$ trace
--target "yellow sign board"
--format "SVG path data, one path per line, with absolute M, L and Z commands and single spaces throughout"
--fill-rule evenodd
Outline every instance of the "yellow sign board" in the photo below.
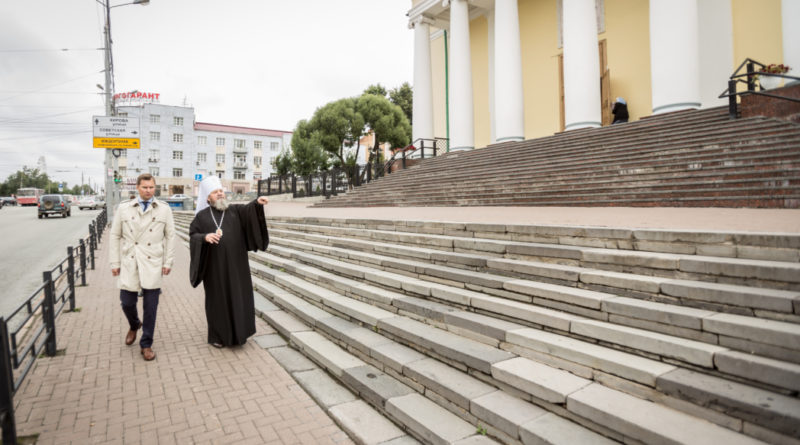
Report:
M 140 138 L 113 138 L 95 137 L 93 140 L 93 148 L 119 149 L 140 149 Z

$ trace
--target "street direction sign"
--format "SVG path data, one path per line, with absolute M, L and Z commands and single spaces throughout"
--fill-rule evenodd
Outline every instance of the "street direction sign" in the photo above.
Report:
M 119 149 L 140 149 L 140 120 L 136 118 L 117 116 L 94 116 L 92 120 L 93 128 L 93 148 Z

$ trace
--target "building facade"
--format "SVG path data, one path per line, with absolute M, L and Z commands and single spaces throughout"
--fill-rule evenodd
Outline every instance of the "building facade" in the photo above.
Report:
M 786 64 L 794 68 L 793 76 L 800 72 L 800 1 L 792 0 L 412 0 L 408 14 L 410 27 L 415 33 L 413 139 L 447 137 L 451 150 L 470 149 L 496 143 L 540 137 L 567 130 L 606 125 L 611 122 L 610 110 L 616 97 L 626 98 L 632 121 L 652 114 L 726 104 L 726 99 L 717 98 L 727 87 L 728 78 L 747 57 L 765 64 Z
M 199 179 L 211 175 L 218 176 L 227 190 L 236 193 L 245 193 L 257 190 L 257 181 L 272 174 L 272 161 L 282 150 L 290 145 L 292 132 L 196 122 L 194 109 L 190 107 L 171 106 L 154 103 L 145 103 L 137 105 L 117 107 L 118 114 L 140 119 L 141 139 L 140 149 L 123 150 L 119 160 L 118 174 L 123 177 L 123 190 L 132 191 L 137 176 L 143 173 L 149 173 L 156 177 L 160 197 L 175 194 L 198 195 Z

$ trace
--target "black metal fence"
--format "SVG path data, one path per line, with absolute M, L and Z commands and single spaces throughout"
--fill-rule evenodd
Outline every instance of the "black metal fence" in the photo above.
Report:
M 737 97 L 751 94 L 763 96 L 800 103 L 800 99 L 778 94 L 764 92 L 768 89 L 762 85 L 761 76 L 777 77 L 786 79 L 786 82 L 793 81 L 800 81 L 800 77 L 791 76 L 784 73 L 764 73 L 768 66 L 747 57 L 732 74 L 729 79 L 727 88 L 717 97 L 722 98 L 727 97 L 729 101 L 729 115 L 731 119 L 735 119 L 739 116 Z M 738 84 L 745 84 L 745 91 L 738 91 Z
M 291 193 L 294 198 L 317 196 L 324 196 L 328 198 L 345 192 L 351 188 L 363 185 L 393 172 L 404 169 L 427 158 L 432 158 L 447 152 L 449 143 L 448 139 L 442 138 L 427 139 L 419 138 L 410 145 L 401 149 L 396 150 L 391 158 L 387 162 L 381 163 L 368 163 L 364 165 L 357 165 L 351 168 L 333 168 L 327 171 L 319 172 L 304 176 L 299 176 L 294 174 L 278 175 L 273 175 L 258 182 L 258 196 Z
M 68 304 L 68 311 L 75 311 L 75 285 L 86 286 L 86 268 L 95 269 L 95 252 L 107 222 L 107 214 L 105 208 L 93 222 L 89 224 L 89 236 L 79 240 L 78 246 L 67 247 L 67 256 L 52 269 L 43 272 L 43 283 L 15 310 L 6 318 L 0 316 L 0 423 L 2 427 L 2 444 L 17 444 L 13 397 L 32 368 L 35 361 L 43 351 L 48 357 L 56 356 L 56 328 L 55 321 Z

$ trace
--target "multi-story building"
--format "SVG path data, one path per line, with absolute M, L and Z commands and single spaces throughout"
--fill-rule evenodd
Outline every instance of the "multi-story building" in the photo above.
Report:
M 268 177 L 272 171 L 272 160 L 286 147 L 290 144 L 292 132 L 196 122 L 194 108 L 151 103 L 117 106 L 118 115 L 140 118 L 141 149 L 122 150 L 118 172 L 125 180 L 124 190 L 132 191 L 137 175 L 148 172 L 156 177 L 159 196 L 178 194 L 197 195 L 200 179 L 210 175 L 218 176 L 227 190 L 236 193 L 245 193 L 256 190 L 258 180 Z

